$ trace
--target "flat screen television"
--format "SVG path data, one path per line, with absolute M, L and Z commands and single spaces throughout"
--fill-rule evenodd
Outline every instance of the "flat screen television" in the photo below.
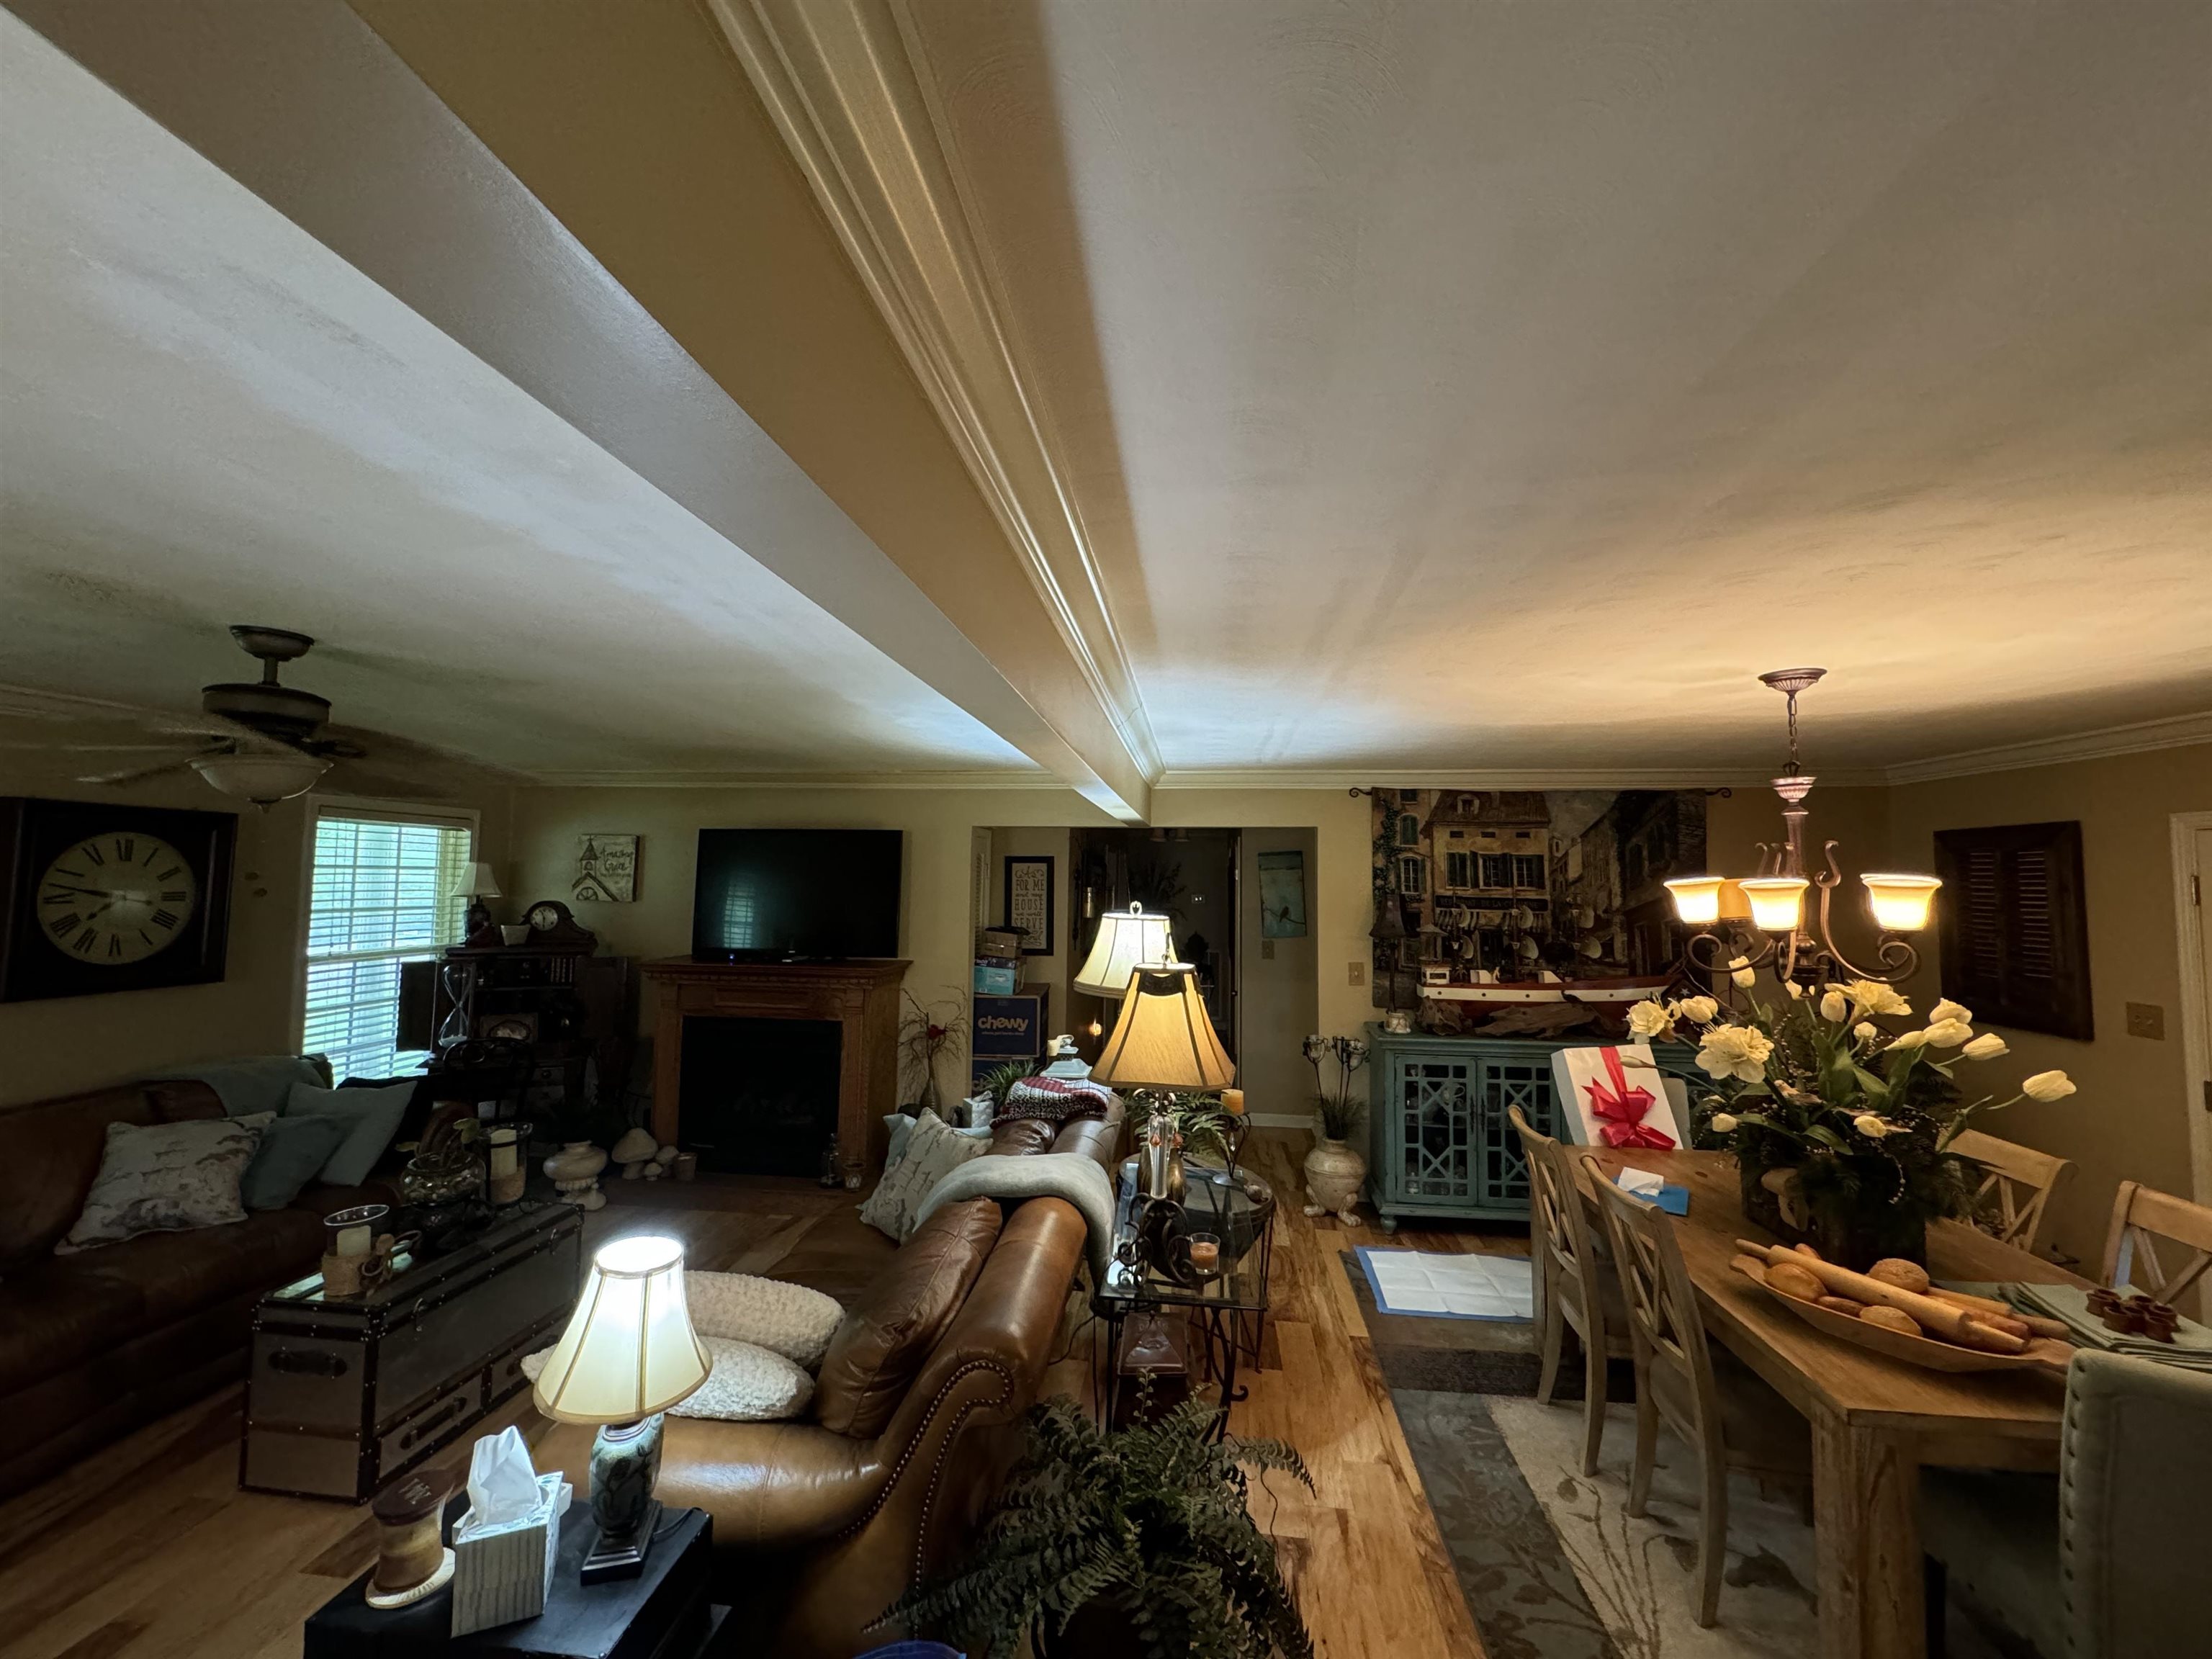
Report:
M 777 961 L 794 958 L 888 957 L 897 955 L 902 837 L 898 830 L 706 829 L 699 832 L 692 954 L 702 960 Z

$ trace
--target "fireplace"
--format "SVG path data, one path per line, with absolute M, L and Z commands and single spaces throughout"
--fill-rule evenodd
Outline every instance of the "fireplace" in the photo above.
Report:
M 701 1168 L 715 1172 L 814 1176 L 821 1172 L 823 1154 L 837 1132 L 842 1025 L 833 1021 L 709 1016 L 687 1020 L 684 1035 L 678 1144 L 698 1153 Z
M 823 1149 L 834 1132 L 846 1185 L 856 1188 L 881 1164 L 886 1135 L 882 1119 L 896 1109 L 899 987 L 908 963 L 896 958 L 779 963 L 697 961 L 686 957 L 649 963 L 643 972 L 656 990 L 653 1133 L 660 1141 L 698 1152 L 706 1169 L 817 1176 Z

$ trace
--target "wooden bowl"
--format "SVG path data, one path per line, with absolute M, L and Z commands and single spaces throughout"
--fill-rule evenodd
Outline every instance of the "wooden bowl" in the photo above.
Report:
M 1965 1347 L 1921 1335 L 1910 1335 L 1790 1297 L 1747 1274 L 1743 1275 L 1774 1300 L 1780 1302 L 1816 1329 L 1891 1358 L 1923 1368 L 1956 1373 L 2032 1369 L 2063 1375 L 2064 1364 L 2037 1353 L 2006 1355 Z

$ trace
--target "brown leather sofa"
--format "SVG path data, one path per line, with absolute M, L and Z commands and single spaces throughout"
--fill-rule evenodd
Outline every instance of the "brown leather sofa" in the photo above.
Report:
M 186 1231 L 155 1233 L 60 1257 L 52 1249 L 75 1222 L 98 1173 L 108 1123 L 149 1125 L 224 1115 L 221 1099 L 205 1082 L 147 1081 L 0 1109 L 0 1498 L 24 1489 L 135 1428 L 244 1376 L 252 1310 L 261 1293 L 315 1269 L 321 1251 L 320 1216 L 356 1203 L 397 1201 L 388 1188 L 309 1185 L 289 1208 L 251 1212 L 244 1222 Z
M 733 1603 L 733 1620 L 764 1654 L 846 1659 L 895 1638 L 866 1626 L 913 1583 L 951 1564 L 982 1520 L 1022 1444 L 1021 1421 L 1061 1342 L 1068 1297 L 1085 1253 L 1085 1224 L 1073 1205 L 1043 1196 L 1011 1205 L 979 1224 L 994 1237 L 971 1285 L 876 1432 L 842 1434 L 813 1419 L 769 1424 L 668 1419 L 658 1494 L 665 1504 L 703 1507 L 713 1516 L 718 1580 L 714 1599 Z M 855 1206 L 820 1224 L 771 1273 L 834 1295 L 851 1310 L 882 1300 L 887 1285 L 920 1272 L 956 1275 L 962 1240 L 979 1231 L 975 1211 L 1001 1207 L 983 1200 L 943 1209 L 900 1247 L 858 1220 Z M 1091 1155 L 1112 1172 L 1122 1128 L 1118 1107 L 1109 1121 L 1076 1121 L 1052 1135 L 1044 1125 L 1001 1125 L 993 1148 L 1001 1152 L 1072 1152 Z M 538 1467 L 562 1469 L 584 1492 L 592 1430 L 555 1425 L 538 1443 Z M 840 1350 L 833 1345 L 817 1394 L 817 1410 L 827 1401 Z

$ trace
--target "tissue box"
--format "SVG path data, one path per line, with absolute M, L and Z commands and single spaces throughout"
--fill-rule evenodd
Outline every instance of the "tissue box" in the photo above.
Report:
M 532 1516 L 471 1538 L 466 1535 L 474 1516 L 473 1509 L 465 1513 L 453 1529 L 455 1567 L 452 1585 L 452 1634 L 456 1637 L 537 1616 L 544 1610 L 558 1551 L 564 1480 L 558 1471 L 538 1476 L 540 1504 Z

